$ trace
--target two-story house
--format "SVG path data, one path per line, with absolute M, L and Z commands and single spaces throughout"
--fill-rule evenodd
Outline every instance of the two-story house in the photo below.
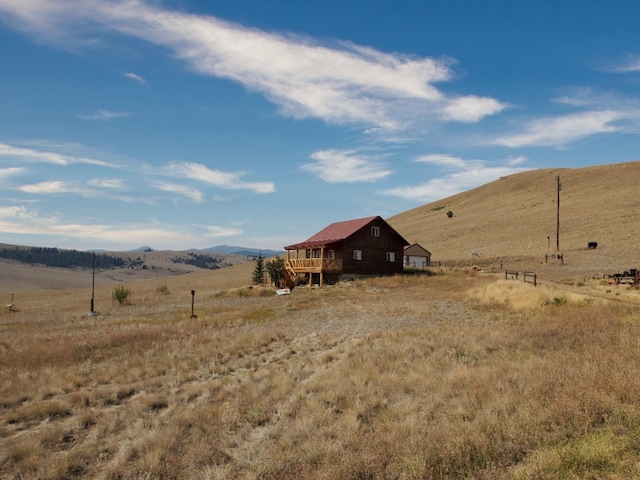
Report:
M 287 252 L 286 266 L 288 282 L 291 286 L 304 282 L 311 284 L 335 283 L 344 275 L 376 275 L 400 273 L 403 271 L 403 251 L 408 242 L 383 219 L 379 215 L 365 218 L 333 223 L 303 242 L 284 247 Z

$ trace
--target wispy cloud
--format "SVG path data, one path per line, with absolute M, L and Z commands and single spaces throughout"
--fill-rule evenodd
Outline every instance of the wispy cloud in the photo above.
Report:
M 242 172 L 225 172 L 211 169 L 202 164 L 191 162 L 173 162 L 165 170 L 167 174 L 178 177 L 191 179 L 216 186 L 223 189 L 238 190 L 248 190 L 261 194 L 275 192 L 275 185 L 271 182 L 245 182 L 240 179 L 246 174 Z
M 242 230 L 236 227 L 225 227 L 212 225 L 206 227 L 209 236 L 215 238 L 236 236 L 242 234 L 243 232 Z
M 129 112 L 121 112 L 105 110 L 97 110 L 96 112 L 89 114 L 78 114 L 77 117 L 82 120 L 91 121 L 105 121 L 128 117 L 132 116 L 133 114 Z
M 57 152 L 37 150 L 36 149 L 19 147 L 6 144 L 0 143 L 0 158 L 6 157 L 22 161 L 26 161 L 34 163 L 45 163 L 63 166 L 74 164 L 88 164 L 98 166 L 110 167 L 108 163 L 88 157 L 69 155 Z
M 615 73 L 631 73 L 640 71 L 640 54 L 636 53 L 626 53 L 622 58 L 615 60 L 611 61 L 607 61 L 602 68 L 605 71 Z
M 244 232 L 239 228 L 210 225 L 203 226 L 197 225 L 176 225 L 154 222 L 118 225 L 106 224 L 98 224 L 88 221 L 80 223 L 69 222 L 58 216 L 42 216 L 36 211 L 30 210 L 24 206 L 13 206 L 9 207 L 0 207 L 0 230 L 6 234 L 42 236 L 48 238 L 71 237 L 84 243 L 100 246 L 107 244 L 115 248 L 130 248 L 135 245 L 152 244 L 156 248 L 162 249 L 175 248 L 176 240 L 176 232 L 180 231 L 180 238 L 183 243 L 198 247 L 210 246 L 211 241 L 238 236 Z
M 147 83 L 145 79 L 141 76 L 131 72 L 125 72 L 127 73 L 123 73 L 123 76 L 133 81 L 142 85 L 147 85 Z
M 4 178 L 8 178 L 8 177 L 20 174 L 24 172 L 24 168 L 18 167 L 11 167 L 7 168 L 0 168 L 0 181 Z
M 186 186 L 173 183 L 165 182 L 156 182 L 152 184 L 152 186 L 162 191 L 163 191 L 180 195 L 189 199 L 195 203 L 200 203 L 204 202 L 204 196 L 202 192 L 196 189 L 191 188 Z
M 89 186 L 108 189 L 118 190 L 122 190 L 125 186 L 124 182 L 120 179 L 106 178 L 99 179 L 95 178 L 94 179 L 90 179 L 87 183 Z
M 470 95 L 451 99 L 443 106 L 443 117 L 445 120 L 456 121 L 466 123 L 474 123 L 479 121 L 486 117 L 500 112 L 505 109 L 507 105 L 492 98 Z
M 416 161 L 455 169 L 455 171 L 429 180 L 421 184 L 415 185 L 402 186 L 381 191 L 382 194 L 398 197 L 418 202 L 429 202 L 448 197 L 476 187 L 499 178 L 526 170 L 515 166 L 524 163 L 526 157 L 517 157 L 508 161 L 506 166 L 494 166 L 484 160 L 466 160 L 452 156 L 440 154 L 420 156 Z
M 420 163 L 425 163 L 458 169 L 467 167 L 467 161 L 459 157 L 454 156 L 447 154 L 429 154 L 418 157 L 414 161 Z
M 17 188 L 24 193 L 43 195 L 62 194 L 76 194 L 88 197 L 94 196 L 95 193 L 90 189 L 86 188 L 85 186 L 79 185 L 73 182 L 56 180 L 46 181 L 33 184 L 24 185 Z
M 555 117 L 540 118 L 532 120 L 525 125 L 522 133 L 507 135 L 496 138 L 492 143 L 508 147 L 543 146 L 561 146 L 592 135 L 615 132 L 620 129 L 614 122 L 630 117 L 628 113 L 612 110 L 603 110 L 599 111 L 587 111 Z
M 474 122 L 504 110 L 507 105 L 495 99 L 468 94 L 449 96 L 436 87 L 437 83 L 451 81 L 455 78 L 451 59 L 421 57 L 385 52 L 347 42 L 322 43 L 314 39 L 298 35 L 266 32 L 231 23 L 209 16 L 192 15 L 160 8 L 156 2 L 118 0 L 98 2 L 91 0 L 38 0 L 36 9 L 33 2 L 20 2 L 4 0 L 0 7 L 22 29 L 34 35 L 65 44 L 90 37 L 98 27 L 102 33 L 113 32 L 143 39 L 156 45 L 164 46 L 198 72 L 211 76 L 230 79 L 253 91 L 260 92 L 277 105 L 284 114 L 296 118 L 317 118 L 333 123 L 375 124 L 387 130 L 395 130 L 426 123 L 427 119 L 439 121 Z M 99 113 L 85 116 L 89 119 L 113 118 Z M 129 78 L 136 80 L 137 74 L 127 74 Z
M 392 172 L 381 162 L 377 159 L 364 155 L 352 150 L 335 150 L 331 149 L 315 152 L 310 156 L 315 162 L 302 165 L 300 168 L 317 176 L 326 182 L 331 183 L 343 183 L 372 182 L 389 176 Z

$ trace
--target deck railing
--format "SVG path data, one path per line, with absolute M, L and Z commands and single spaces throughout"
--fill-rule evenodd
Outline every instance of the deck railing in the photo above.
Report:
M 290 266 L 297 272 L 321 272 L 342 271 L 342 260 L 340 259 L 305 258 L 303 259 L 289 259 L 288 261 Z

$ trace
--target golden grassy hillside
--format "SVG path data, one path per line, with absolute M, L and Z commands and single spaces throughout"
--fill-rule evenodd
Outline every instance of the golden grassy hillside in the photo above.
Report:
M 560 252 L 564 254 L 567 267 L 580 266 L 583 273 L 599 271 L 635 268 L 639 259 L 640 203 L 637 192 L 640 181 L 640 162 L 625 163 L 574 169 L 563 168 L 534 170 L 505 177 L 469 191 L 404 212 L 387 220 L 410 242 L 417 242 L 432 253 L 434 261 L 464 261 L 481 264 L 492 263 L 518 258 L 528 258 L 531 265 L 540 264 L 546 254 L 556 253 L 557 190 L 556 177 L 560 177 L 562 188 L 560 195 Z M 587 252 L 587 244 L 591 241 L 598 242 L 598 249 Z M 449 210 L 455 214 L 450 218 L 446 215 Z

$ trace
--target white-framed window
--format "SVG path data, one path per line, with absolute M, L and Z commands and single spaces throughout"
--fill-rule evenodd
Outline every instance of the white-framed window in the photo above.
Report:
M 353 260 L 361 261 L 362 259 L 362 250 L 353 249 Z
M 328 253 L 328 257 L 329 259 L 333 259 L 337 258 L 335 256 L 335 250 L 329 250 Z
M 376 226 L 372 226 L 371 229 L 371 236 L 374 237 L 379 237 L 380 235 L 380 227 Z
M 395 252 L 386 252 L 386 261 L 389 262 L 395 262 Z

